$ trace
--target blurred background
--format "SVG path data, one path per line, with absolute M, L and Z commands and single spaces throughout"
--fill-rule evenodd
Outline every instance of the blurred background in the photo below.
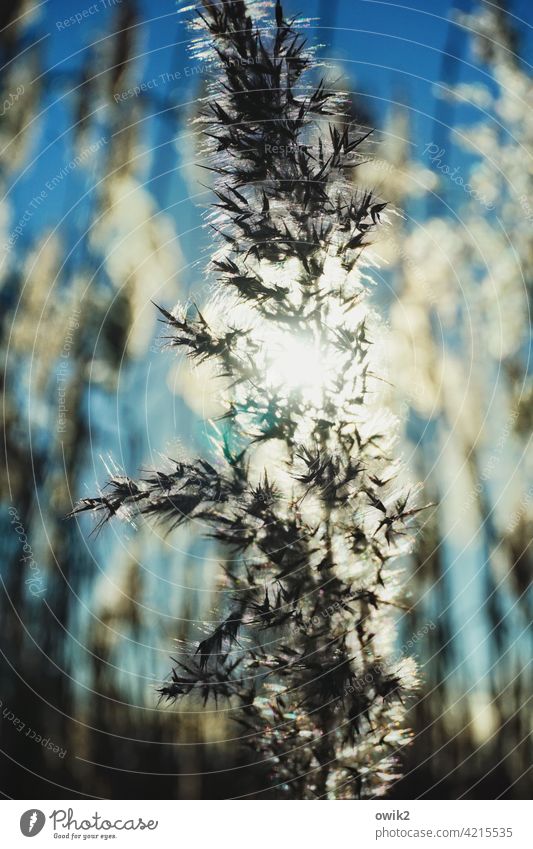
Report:
M 263 767 L 248 761 L 223 710 L 158 705 L 155 689 L 167 675 L 177 643 L 193 646 L 216 613 L 217 551 L 190 528 L 165 536 L 160 528 L 113 523 L 96 533 L 93 522 L 64 521 L 75 500 L 96 492 L 112 465 L 133 475 L 183 451 L 208 455 L 217 402 L 207 369 L 195 369 L 163 348 L 154 301 L 170 309 L 179 300 L 204 304 L 210 293 L 205 271 L 211 237 L 203 226 L 209 195 L 209 173 L 198 166 L 199 142 L 193 120 L 212 69 L 188 58 L 185 19 L 171 0 L 97 0 L 92 5 L 75 0 L 5 0 L 0 11 L 0 331 L 4 450 L 0 475 L 0 789 L 11 798 L 222 798 L 263 794 Z M 424 483 L 426 499 L 438 504 L 424 522 L 413 556 L 405 563 L 406 611 L 399 622 L 398 651 L 418 658 L 423 682 L 409 713 L 414 736 L 394 798 L 526 798 L 531 792 L 531 585 L 533 510 L 531 299 L 533 288 L 533 162 L 532 9 L 528 0 L 489 3 L 357 0 L 288 1 L 287 12 L 308 15 L 307 38 L 317 49 L 317 74 L 349 92 L 353 121 L 374 129 L 364 162 L 354 170 L 354 183 L 371 188 L 398 213 L 378 237 L 375 300 L 389 324 L 390 402 L 401 422 L 400 449 L 413 478 Z

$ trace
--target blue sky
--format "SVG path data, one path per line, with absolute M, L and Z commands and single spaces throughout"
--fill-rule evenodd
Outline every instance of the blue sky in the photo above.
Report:
M 301 13 L 318 19 L 309 26 L 308 41 L 322 45 L 321 58 L 342 65 L 354 89 L 381 127 L 392 101 L 404 102 L 410 111 L 412 137 L 420 152 L 436 136 L 435 114 L 440 115 L 434 86 L 449 73 L 445 53 L 450 51 L 459 58 L 457 81 L 481 79 L 483 74 L 472 66 L 467 36 L 449 20 L 453 7 L 468 11 L 479 6 L 467 0 L 452 3 L 415 0 L 404 4 L 379 0 L 316 0 L 303 3 L 292 0 L 285 5 L 287 13 Z M 15 218 L 23 213 L 31 200 L 72 157 L 71 126 L 75 100 L 69 90 L 83 66 L 87 49 L 104 50 L 103 35 L 120 5 L 82 0 L 52 0 L 41 5 L 41 15 L 33 25 L 33 32 L 41 41 L 45 66 L 43 107 L 48 110 L 34 140 L 35 163 L 11 195 Z M 155 102 L 148 103 L 148 112 L 158 112 L 170 97 L 185 108 L 195 97 L 199 80 L 186 72 L 192 63 L 187 54 L 188 32 L 173 0 L 144 1 L 140 2 L 142 26 L 137 30 L 136 47 L 137 58 L 127 85 L 158 79 L 161 74 L 180 74 L 179 80 L 155 87 Z M 188 188 L 176 163 L 176 124 L 162 116 L 145 122 L 144 146 L 158 152 L 147 159 L 145 178 L 163 209 L 170 205 L 178 234 L 194 228 L 194 234 L 181 240 L 186 263 L 198 257 L 198 245 L 206 245 L 199 208 L 188 198 Z M 45 212 L 37 212 L 22 237 L 29 240 L 46 225 L 43 215 L 54 225 L 98 175 L 79 171 L 69 175 L 48 197 Z M 533 8 L 529 0 L 515 0 L 511 7 L 521 24 L 526 55 L 531 56 Z M 161 416 L 155 417 L 155 431 L 144 438 L 164 448 L 160 425 L 169 397 L 160 396 Z M 79 233 L 82 209 L 66 220 L 64 227 Z M 474 569 L 483 552 L 473 550 L 462 564 L 463 569 Z M 64 24 L 67 19 L 100 4 L 96 11 L 87 14 L 80 23 Z M 146 373 L 141 369 L 130 378 L 142 387 Z M 201 278 L 201 265 L 189 275 L 193 287 Z M 161 383 L 167 365 L 160 357 Z M 168 303 L 172 295 L 163 293 L 161 300 Z M 459 587 L 455 583 L 450 589 L 452 594 Z M 450 561 L 455 552 L 445 552 Z M 472 595 L 474 607 L 479 600 Z
M 308 31 L 309 42 L 322 45 L 321 56 L 325 62 L 341 63 L 354 92 L 373 117 L 373 121 L 379 129 L 392 102 L 404 102 L 409 110 L 413 143 L 419 151 L 440 132 L 434 116 L 453 123 L 453 117 L 443 112 L 435 95 L 436 85 L 450 73 L 445 54 L 451 53 L 458 57 L 457 79 L 465 81 L 488 79 L 473 66 L 467 37 L 461 29 L 449 21 L 455 8 L 467 11 L 480 7 L 472 0 L 432 3 L 416 0 L 403 3 L 380 0 L 292 0 L 285 5 L 287 13 L 301 13 L 313 19 Z M 32 27 L 41 41 L 45 69 L 44 80 L 50 112 L 36 143 L 41 153 L 30 178 L 21 180 L 20 192 L 12 197 L 23 210 L 41 185 L 40 172 L 45 176 L 59 172 L 69 148 L 67 135 L 63 141 L 58 130 L 68 131 L 74 97 L 67 91 L 82 68 L 88 50 L 105 51 L 107 26 L 123 5 L 115 0 L 75 0 L 50 0 L 40 6 L 41 14 Z M 136 30 L 136 60 L 128 82 L 132 85 L 159 79 L 161 74 L 180 74 L 180 80 L 159 83 L 153 91 L 154 103 L 149 107 L 156 111 L 164 107 L 169 97 L 186 108 L 197 92 L 198 79 L 188 73 L 191 63 L 187 53 L 188 32 L 175 0 L 160 0 L 156 5 L 148 0 L 139 0 L 141 25 Z M 172 166 L 175 128 L 165 117 L 146 123 L 148 136 L 144 140 L 148 147 L 158 146 L 157 162 L 152 162 L 149 178 L 153 181 Z M 531 56 L 533 8 L 529 0 L 513 0 L 511 8 L 523 38 L 525 55 Z M 184 192 L 178 173 L 151 185 L 163 206 Z M 61 209 L 67 181 L 47 201 L 47 209 Z M 193 211 L 180 208 L 181 221 L 194 218 Z M 64 23 L 78 13 L 86 15 L 80 23 Z M 27 234 L 33 234 L 31 222 Z

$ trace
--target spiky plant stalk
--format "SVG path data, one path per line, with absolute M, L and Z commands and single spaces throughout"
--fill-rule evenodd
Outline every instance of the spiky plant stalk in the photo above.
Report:
M 324 87 L 304 83 L 312 58 L 277 1 L 273 23 L 253 23 L 244 2 L 206 2 L 201 5 L 197 26 L 205 31 L 194 42 L 195 57 L 203 61 L 214 52 L 219 74 L 202 118 L 217 198 L 212 223 L 222 245 L 212 261 L 218 277 L 213 322 L 198 310 L 162 310 L 172 345 L 186 349 L 194 361 L 215 360 L 226 383 L 226 412 L 218 435 L 219 460 L 183 460 L 139 480 L 114 475 L 105 494 L 80 502 L 75 511 L 101 511 L 103 522 L 115 515 L 155 517 L 173 527 L 195 519 L 228 549 L 224 593 L 228 601 L 221 623 L 199 644 L 193 657 L 181 657 L 160 694 L 171 701 L 196 692 L 205 700 L 229 699 L 246 742 L 270 768 L 272 785 L 283 795 L 301 798 L 366 798 L 383 792 L 397 771 L 397 752 L 408 736 L 402 728 L 403 695 L 412 683 L 412 666 L 393 652 L 396 575 L 390 562 L 405 545 L 405 527 L 417 509 L 398 484 L 390 450 L 394 440 L 392 422 L 379 405 L 379 383 L 371 368 L 370 344 L 379 332 L 378 321 L 366 301 L 365 247 L 385 205 L 368 193 L 352 195 L 345 176 L 363 139 L 338 126 L 339 98 Z

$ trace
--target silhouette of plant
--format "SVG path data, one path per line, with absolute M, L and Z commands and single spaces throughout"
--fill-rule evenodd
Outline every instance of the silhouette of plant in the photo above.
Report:
M 201 119 L 216 198 L 210 221 L 219 241 L 211 263 L 217 280 L 213 320 L 196 308 L 160 309 L 171 346 L 185 349 L 195 362 L 215 361 L 224 387 L 225 412 L 216 431 L 217 458 L 169 460 L 168 467 L 135 479 L 114 473 L 100 496 L 81 500 L 73 512 L 95 511 L 101 526 L 115 515 L 130 520 L 139 515 L 161 521 L 170 529 L 189 521 L 202 525 L 225 549 L 222 619 L 189 656 L 178 657 L 169 680 L 159 689 L 163 701 L 198 694 L 204 702 L 228 700 L 243 740 L 269 768 L 271 789 L 279 795 L 300 798 L 349 798 L 381 795 L 398 772 L 398 752 L 409 736 L 402 726 L 405 696 L 414 684 L 414 664 L 394 653 L 398 574 L 394 561 L 409 545 L 408 525 L 418 511 L 412 491 L 401 486 L 394 457 L 395 425 L 380 399 L 379 360 L 382 330 L 367 298 L 370 265 L 369 238 L 387 205 L 367 191 L 354 192 L 349 175 L 365 137 L 338 120 L 347 111 L 340 95 L 307 81 L 313 56 L 277 1 L 272 22 L 267 17 L 269 6 L 236 2 L 201 3 L 193 48 L 197 61 L 212 60 L 217 70 Z M 247 9 L 258 11 L 255 23 Z

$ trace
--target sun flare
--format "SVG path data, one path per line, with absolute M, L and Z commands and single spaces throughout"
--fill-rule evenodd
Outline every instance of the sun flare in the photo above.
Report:
M 268 345 L 268 353 L 266 359 L 266 376 L 269 383 L 279 389 L 285 389 L 292 392 L 299 389 L 307 391 L 322 388 L 327 380 L 329 369 L 328 357 L 315 341 L 292 336 L 288 333 L 277 333 Z

